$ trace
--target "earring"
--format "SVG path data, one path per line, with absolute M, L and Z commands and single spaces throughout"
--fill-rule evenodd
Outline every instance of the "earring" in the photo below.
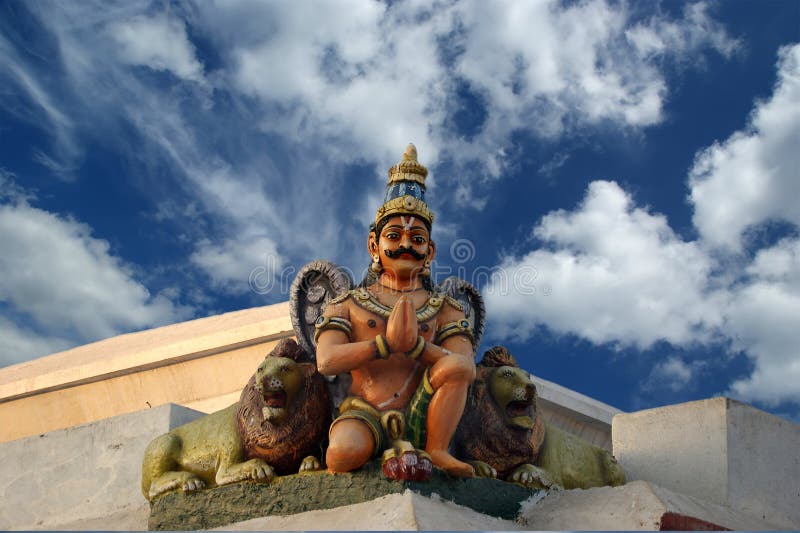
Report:
M 431 275 L 431 271 L 430 267 L 432 262 L 428 259 L 426 259 L 422 270 L 420 274 L 425 277 L 430 277 Z
M 379 255 L 375 255 L 372 257 L 373 261 L 370 266 L 370 270 L 376 274 L 380 274 L 382 271 L 382 266 L 379 260 Z

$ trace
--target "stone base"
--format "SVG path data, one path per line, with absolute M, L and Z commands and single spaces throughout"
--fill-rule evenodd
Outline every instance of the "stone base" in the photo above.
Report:
M 376 461 L 360 471 L 343 474 L 332 474 L 325 472 L 307 473 L 281 477 L 269 484 L 241 483 L 193 493 L 178 492 L 166 494 L 152 502 L 149 530 L 183 530 L 208 529 L 266 516 L 294 515 L 310 511 L 332 509 L 365 502 L 389 495 L 400 495 L 408 489 L 424 496 L 438 495 L 440 499 L 450 501 L 488 516 L 510 520 L 516 519 L 522 501 L 543 493 L 494 479 L 479 478 L 465 479 L 454 478 L 436 470 L 429 482 L 399 482 L 385 479 Z M 323 521 L 310 529 L 330 529 L 329 524 Z
M 759 520 L 744 512 L 673 492 L 644 481 L 634 481 L 620 487 L 603 487 L 584 490 L 556 491 L 548 493 L 541 501 L 524 504 L 520 514 L 520 520 L 526 529 L 537 530 L 754 530 L 776 530 L 782 527 Z
M 380 530 L 387 531 L 459 531 L 463 530 L 504 531 L 519 530 L 523 527 L 515 522 L 485 515 L 468 508 L 436 497 L 424 497 L 407 489 L 401 494 L 391 494 L 366 502 L 325 510 L 310 511 L 289 516 L 272 516 L 257 518 L 218 528 L 216 530 L 247 531 L 297 531 L 321 529 L 339 531 L 343 530 L 358 531 Z
M 800 424 L 793 423 L 728 398 L 721 397 L 614 416 L 613 421 L 613 453 L 624 469 L 628 480 L 643 480 L 676 492 L 745 512 L 756 518 L 790 529 L 800 528 Z

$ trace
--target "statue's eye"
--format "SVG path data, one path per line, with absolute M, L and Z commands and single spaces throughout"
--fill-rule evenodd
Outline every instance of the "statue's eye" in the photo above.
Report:
M 399 238 L 399 233 L 395 232 L 390 232 L 385 235 L 385 236 L 387 239 L 392 240 Z
M 413 239 L 414 243 L 417 244 L 424 244 L 425 242 L 425 238 L 420 236 L 414 236 Z

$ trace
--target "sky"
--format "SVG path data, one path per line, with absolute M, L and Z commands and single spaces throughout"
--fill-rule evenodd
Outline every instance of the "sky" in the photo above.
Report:
M 455 274 L 479 287 L 487 304 L 487 328 L 477 357 L 492 345 L 505 344 L 527 371 L 626 411 L 725 395 L 800 422 L 800 14 L 799 0 L 673 1 L 301 1 L 85 2 L 3 1 L 0 12 L 0 366 L 15 364 L 107 337 L 288 299 L 288 288 L 297 270 L 313 259 L 328 259 L 361 277 L 369 263 L 366 235 L 385 190 L 386 173 L 412 141 L 429 172 L 427 200 L 436 217 L 432 237 L 439 250 L 432 270 L 438 281 Z

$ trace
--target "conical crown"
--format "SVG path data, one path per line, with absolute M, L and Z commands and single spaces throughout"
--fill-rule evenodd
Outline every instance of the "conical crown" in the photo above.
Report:
M 420 217 L 432 225 L 434 216 L 425 202 L 425 180 L 428 172 L 427 168 L 417 161 L 417 150 L 413 144 L 409 144 L 403 154 L 402 160 L 388 170 L 389 179 L 383 205 L 377 211 L 375 221 L 376 228 L 381 221 L 389 217 L 399 215 L 410 215 Z

